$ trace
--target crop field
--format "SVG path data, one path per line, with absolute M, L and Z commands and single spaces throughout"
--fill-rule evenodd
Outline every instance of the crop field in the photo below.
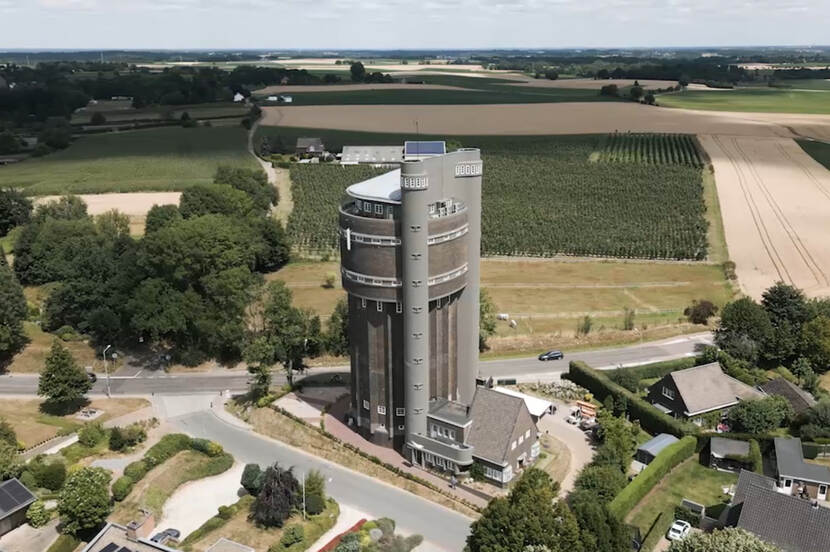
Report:
M 752 88 L 728 90 L 689 90 L 681 92 L 658 95 L 657 102 L 663 106 L 702 110 L 757 112 L 770 112 L 812 114 L 830 114 L 830 91 L 822 90 L 799 90 L 772 88 L 766 89 Z
M 610 136 L 597 157 L 599 162 L 640 163 L 654 165 L 666 165 L 676 164 L 697 167 L 703 167 L 699 149 L 691 135 L 650 134 L 621 134 L 617 133 Z
M 617 137 L 601 135 L 550 137 L 457 137 L 464 146 L 481 146 L 486 170 L 483 187 L 482 216 L 482 252 L 488 255 L 519 255 L 536 256 L 571 255 L 661 259 L 704 259 L 707 253 L 707 226 L 699 157 L 689 154 L 690 140 L 674 137 Z M 297 246 L 317 250 L 331 250 L 337 247 L 337 204 L 348 185 L 377 174 L 378 170 L 360 167 L 352 170 L 337 166 L 296 166 L 291 168 L 292 190 L 295 208 L 289 220 L 289 232 Z M 661 144 L 669 154 L 647 153 L 640 148 L 641 143 Z M 603 161 L 601 153 L 611 149 L 615 152 L 613 161 Z M 662 165 L 652 164 L 657 158 L 666 160 Z
M 86 136 L 76 140 L 65 150 L 0 168 L 0 187 L 20 187 L 29 195 L 52 195 L 68 193 L 89 193 L 155 191 L 179 191 L 196 184 L 210 182 L 217 167 L 222 164 L 251 168 L 257 167 L 256 162 L 246 149 L 246 130 L 239 126 L 227 127 L 206 127 L 190 128 L 170 127 Z
M 830 143 L 812 140 L 800 139 L 796 141 L 803 150 L 815 160 L 830 170 Z
M 207 119 L 231 117 L 244 117 L 248 112 L 248 108 L 240 104 L 228 102 L 222 102 L 177 106 L 150 107 L 137 109 L 132 108 L 128 103 L 124 107 L 123 102 L 113 101 L 99 101 L 98 105 L 90 106 L 72 114 L 71 124 L 89 124 L 93 113 L 100 112 L 105 116 L 107 123 L 111 123 L 144 120 L 150 120 L 154 121 L 167 119 L 178 120 L 184 112 L 188 113 L 192 119 Z

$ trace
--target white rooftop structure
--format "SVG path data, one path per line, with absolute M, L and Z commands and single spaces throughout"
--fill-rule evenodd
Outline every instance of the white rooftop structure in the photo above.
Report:
M 341 158 L 341 164 L 374 163 L 378 164 L 399 163 L 403 161 L 403 147 L 399 145 L 397 146 L 343 146 Z
M 511 396 L 521 398 L 525 403 L 531 415 L 534 419 L 538 419 L 552 411 L 552 404 L 551 402 L 541 398 L 519 392 L 512 389 L 496 386 L 493 390 L 500 393 Z
M 349 186 L 346 191 L 349 196 L 359 199 L 373 201 L 396 204 L 400 204 L 401 200 L 400 180 L 401 176 L 401 169 L 395 169 L 388 172 L 358 183 Z

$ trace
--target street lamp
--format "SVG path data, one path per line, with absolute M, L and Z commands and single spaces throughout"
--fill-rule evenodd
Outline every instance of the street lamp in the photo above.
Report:
M 110 378 L 107 364 L 106 355 L 107 351 L 113 346 L 107 345 L 105 349 L 103 350 L 102 354 L 104 365 L 106 375 L 107 391 L 107 398 L 111 398 Z M 113 354 L 113 358 L 117 358 L 117 354 Z

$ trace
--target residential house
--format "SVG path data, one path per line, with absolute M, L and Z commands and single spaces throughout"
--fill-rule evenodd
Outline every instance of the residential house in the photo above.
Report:
M 669 434 L 661 433 L 638 447 L 635 453 L 635 460 L 644 466 L 650 464 L 659 453 L 668 446 L 678 441 L 677 437 Z
M 767 395 L 778 396 L 784 397 L 791 405 L 796 415 L 800 414 L 816 404 L 816 402 L 812 395 L 784 378 L 777 378 L 760 385 L 759 389 Z
M 778 479 L 779 492 L 805 498 L 827 501 L 830 484 L 830 468 L 822 465 L 809 463 L 804 461 L 801 440 L 797 438 L 774 438 L 776 474 Z
M 494 390 L 500 393 L 515 397 L 521 398 L 525 403 L 529 411 L 534 422 L 538 424 L 539 420 L 546 415 L 554 412 L 555 408 L 551 402 L 542 398 L 530 395 L 505 387 L 495 387 Z
M 238 92 L 234 94 L 233 98 L 233 102 L 237 103 L 242 102 L 245 100 L 245 96 Z
M 784 552 L 825 552 L 830 550 L 830 509 L 818 505 L 816 501 L 802 499 L 779 492 L 775 479 L 745 470 L 741 470 L 734 495 L 729 507 L 725 509 L 720 519 L 721 523 L 727 526 L 734 526 L 752 533 L 762 540 L 778 547 Z
M 107 523 L 103 529 L 80 551 L 83 552 L 176 552 L 176 550 L 165 545 L 153 542 L 149 538 L 143 537 L 136 530 L 135 524 L 124 526 L 113 523 Z
M 742 400 L 760 398 L 764 396 L 760 391 L 724 373 L 719 364 L 716 362 L 669 373 L 649 388 L 648 399 L 656 408 L 677 418 L 689 419 L 698 425 L 702 425 L 704 415 L 717 412 L 724 412 Z
M 9 532 L 26 522 L 26 515 L 29 507 L 36 499 L 34 495 L 19 481 L 14 478 L 0 483 L 0 536 Z
M 520 398 L 482 387 L 477 387 L 470 407 L 461 403 L 444 399 L 436 399 L 431 402 L 427 417 L 429 446 L 424 448 L 419 456 L 423 465 L 427 467 L 455 472 L 467 472 L 474 462 L 480 464 L 486 478 L 499 485 L 505 485 L 524 469 L 535 461 L 539 454 L 538 431 L 524 400 Z
M 749 468 L 748 463 L 750 448 L 750 442 L 719 437 L 711 437 L 709 445 L 710 449 L 709 456 L 709 465 L 713 468 L 728 471 L 733 471 L 737 472 L 745 468 Z
M 295 153 L 298 155 L 302 155 L 306 154 L 318 157 L 322 156 L 325 151 L 324 145 L 321 138 L 309 137 L 299 137 L 296 142 Z

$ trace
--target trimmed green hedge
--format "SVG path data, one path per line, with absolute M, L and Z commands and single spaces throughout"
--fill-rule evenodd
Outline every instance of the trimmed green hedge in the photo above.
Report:
M 755 439 L 750 439 L 749 444 L 750 444 L 749 457 L 750 462 L 752 469 L 755 473 L 764 474 L 763 467 L 763 458 L 761 453 L 760 448 L 759 442 Z
M 571 361 L 569 367 L 569 372 L 563 375 L 563 377 L 589 390 L 599 402 L 603 402 L 610 394 L 616 402 L 623 398 L 627 405 L 627 411 L 631 418 L 640 421 L 641 427 L 650 433 L 668 433 L 680 437 L 697 433 L 700 429 L 690 423 L 678 420 L 658 410 L 653 406 L 635 394 L 610 380 L 605 374 L 592 368 L 582 361 Z
M 135 481 L 129 476 L 125 475 L 118 478 L 112 485 L 112 493 L 114 501 L 123 501 L 129 494 L 134 487 Z
M 637 379 L 660 378 L 672 372 L 693 367 L 700 363 L 699 357 L 686 357 L 678 359 L 657 362 L 636 366 L 618 369 L 614 371 L 621 370 L 635 375 Z
M 695 451 L 696 438 L 692 436 L 686 436 L 679 441 L 671 444 L 661 451 L 648 466 L 629 483 L 614 499 L 609 505 L 609 511 L 616 517 L 622 520 L 653 487 L 670 471 L 676 466 L 693 455 Z

